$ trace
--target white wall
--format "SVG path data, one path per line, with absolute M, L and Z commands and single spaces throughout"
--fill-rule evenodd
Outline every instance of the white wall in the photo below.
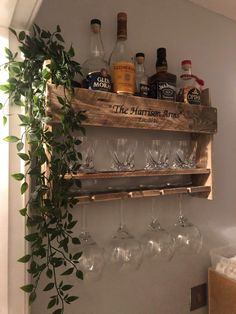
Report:
M 236 143 L 235 139 L 236 125 L 235 121 L 236 111 L 236 24 L 232 21 L 210 12 L 184 0 L 132 0 L 128 1 L 94 0 L 50 0 L 43 3 L 35 22 L 46 29 L 53 30 L 59 23 L 69 47 L 73 43 L 78 61 L 83 62 L 87 56 L 89 43 L 89 19 L 96 17 L 102 19 L 102 35 L 108 57 L 115 42 L 117 12 L 125 10 L 128 14 L 128 31 L 129 43 L 134 52 L 144 51 L 146 55 L 146 67 L 149 75 L 154 72 L 156 49 L 162 46 L 167 47 L 169 70 L 179 76 L 181 59 L 192 58 L 194 72 L 204 79 L 211 92 L 213 106 L 218 107 L 218 118 L 219 130 L 214 143 L 215 195 L 214 202 L 201 199 L 190 199 L 185 202 L 186 214 L 191 221 L 199 226 L 204 237 L 204 248 L 199 256 L 176 256 L 169 264 L 150 265 L 144 264 L 139 271 L 125 276 L 107 270 L 101 281 L 92 284 L 77 283 L 76 288 L 80 298 L 78 302 L 68 308 L 66 313 L 75 314 L 185 314 L 189 313 L 189 299 L 191 287 L 207 281 L 207 269 L 210 264 L 209 252 L 211 248 L 233 241 L 236 235 L 235 214 L 235 205 L 236 201 L 235 186 L 236 169 L 235 165 Z M 89 230 L 100 245 L 105 245 L 117 227 L 119 205 L 116 201 L 89 206 L 88 212 Z M 127 225 L 132 233 L 137 236 L 143 232 L 150 219 L 150 199 L 126 202 Z M 176 197 L 166 197 L 159 200 L 158 215 L 163 226 L 168 226 L 174 223 L 177 213 Z M 46 293 L 41 293 L 33 307 L 33 314 L 41 314 L 46 312 Z M 139 131 L 129 131 L 129 136 L 136 136 L 141 138 L 154 136 L 154 132 L 149 134 Z M 111 130 L 95 130 L 98 137 L 106 136 Z M 194 312 L 200 314 L 207 313 L 207 309 L 203 308 Z M 74 213 L 80 218 L 80 209 L 73 209 Z M 95 135 L 94 131 L 90 129 L 88 134 Z M 126 134 L 123 129 L 119 134 Z

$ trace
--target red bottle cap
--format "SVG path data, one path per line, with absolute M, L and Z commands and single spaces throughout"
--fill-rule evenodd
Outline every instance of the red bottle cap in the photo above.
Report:
M 191 60 L 183 60 L 181 63 L 182 65 L 189 64 L 191 65 L 192 64 Z

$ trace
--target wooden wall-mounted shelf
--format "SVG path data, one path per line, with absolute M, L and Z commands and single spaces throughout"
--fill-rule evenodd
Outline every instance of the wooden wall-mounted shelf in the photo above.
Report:
M 92 91 L 80 88 L 75 88 L 72 104 L 74 111 L 85 111 L 87 118 L 83 125 L 100 127 L 133 128 L 146 130 L 150 130 L 174 132 L 183 132 L 191 134 L 191 137 L 198 141 L 197 160 L 197 169 L 188 169 L 151 171 L 139 170 L 128 172 L 109 172 L 87 173 L 79 173 L 71 175 L 66 175 L 64 179 L 73 179 L 82 180 L 144 177 L 155 177 L 191 175 L 193 186 L 189 187 L 159 190 L 124 192 L 106 193 L 83 196 L 78 197 L 80 201 L 97 201 L 115 199 L 125 197 L 139 197 L 186 193 L 207 198 L 212 200 L 212 147 L 213 135 L 217 130 L 217 109 L 210 106 L 205 100 L 204 105 L 190 105 L 182 103 L 166 101 L 130 96 L 119 95 L 112 93 L 100 92 Z M 53 129 L 53 125 L 60 123 L 60 104 L 57 97 L 64 97 L 64 89 L 62 88 L 49 83 L 47 95 L 48 102 L 47 113 L 51 120 L 49 123 Z M 209 99 L 205 90 L 203 99 Z

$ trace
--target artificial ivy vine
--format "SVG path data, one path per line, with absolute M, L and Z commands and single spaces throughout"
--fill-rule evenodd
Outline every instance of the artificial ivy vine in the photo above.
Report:
M 47 307 L 54 314 L 60 314 L 65 313 L 65 304 L 69 304 L 79 298 L 71 294 L 73 285 L 66 283 L 66 276 L 73 275 L 79 279 L 83 279 L 83 274 L 79 269 L 78 260 L 82 254 L 79 249 L 80 240 L 73 233 L 73 229 L 77 222 L 70 211 L 77 202 L 70 195 L 69 190 L 73 183 L 72 180 L 64 180 L 65 174 L 71 171 L 76 172 L 80 166 L 81 155 L 78 151 L 79 140 L 74 136 L 75 132 L 84 134 L 84 130 L 80 123 L 86 118 L 83 112 L 73 112 L 71 105 L 73 94 L 72 82 L 76 74 L 80 72 L 80 65 L 71 59 L 74 57 L 74 51 L 72 47 L 67 51 L 64 46 L 64 42 L 59 25 L 53 33 L 43 30 L 38 26 L 34 24 L 31 36 L 22 31 L 18 33 L 14 30 L 10 29 L 19 42 L 19 49 L 24 55 L 23 61 L 17 61 L 17 53 L 13 54 L 9 49 L 5 49 L 8 61 L 3 67 L 9 71 L 9 79 L 0 89 L 9 95 L 10 104 L 23 107 L 24 114 L 18 114 L 20 126 L 24 127 L 24 132 L 21 138 L 14 136 L 8 136 L 4 140 L 16 144 L 18 155 L 25 163 L 25 172 L 11 175 L 17 180 L 21 182 L 21 195 L 28 191 L 28 200 L 25 208 L 20 209 L 20 213 L 25 219 L 28 232 L 24 239 L 29 242 L 29 253 L 18 260 L 28 264 L 27 272 L 31 275 L 31 282 L 20 288 L 29 294 L 30 305 L 37 298 L 37 289 L 42 276 L 46 275 L 47 283 L 43 290 L 49 292 L 49 301 Z M 50 120 L 46 113 L 47 102 L 46 97 L 46 88 L 49 80 L 55 84 L 64 86 L 64 97 L 57 97 L 61 107 L 61 122 L 57 127 L 54 133 L 49 126 Z M 44 66 L 45 60 L 50 60 L 50 64 Z M 2 121 L 6 124 L 7 118 L 5 114 Z M 0 104 L 0 108 L 4 113 L 4 104 Z M 77 182 L 78 188 L 80 188 L 80 182 Z

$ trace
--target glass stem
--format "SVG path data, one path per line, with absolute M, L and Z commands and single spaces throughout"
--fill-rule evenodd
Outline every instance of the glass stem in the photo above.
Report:
M 153 221 L 155 218 L 154 207 L 155 203 L 155 199 L 154 196 L 151 200 L 151 217 Z
M 183 217 L 183 213 L 182 200 L 182 194 L 180 194 L 179 197 L 179 217 L 183 218 L 181 217 Z
M 87 231 L 87 217 L 85 205 L 82 205 L 82 231 Z
M 125 200 L 121 199 L 120 204 L 120 225 L 121 227 L 125 225 L 124 212 L 124 201 Z

